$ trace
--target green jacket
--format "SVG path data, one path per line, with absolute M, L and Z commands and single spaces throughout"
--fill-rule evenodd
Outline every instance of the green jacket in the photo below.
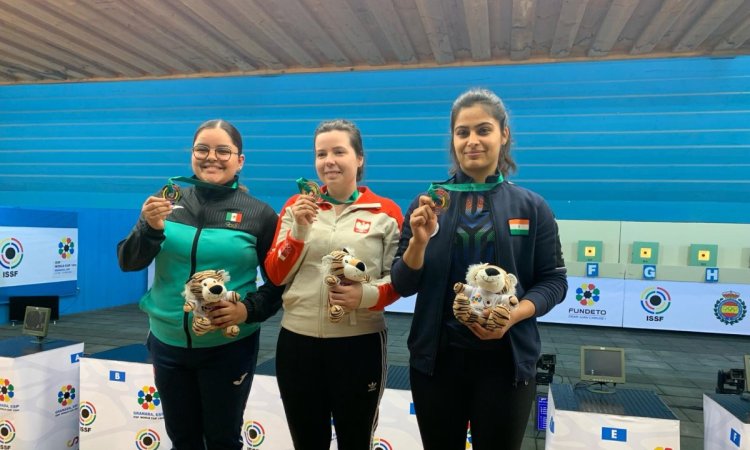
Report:
M 218 189 L 199 186 L 180 189 L 181 196 L 165 222 L 165 230 L 155 230 L 141 217 L 127 237 L 117 247 L 120 268 L 125 271 L 142 270 L 155 260 L 155 274 L 152 286 L 140 300 L 140 308 L 148 314 L 151 332 L 161 341 L 169 345 L 181 347 L 210 347 L 226 344 L 256 332 L 260 328 L 259 322 L 273 315 L 280 308 L 283 289 L 268 282 L 258 288 L 258 268 L 262 269 L 262 262 L 272 243 L 278 216 L 270 206 L 238 188 L 236 181 Z M 225 287 L 240 294 L 248 311 L 248 323 L 240 325 L 240 336 L 232 339 L 224 337 L 219 330 L 197 337 L 192 331 L 192 313 L 183 312 L 184 299 L 182 295 L 185 283 L 194 272 L 210 269 L 223 269 L 229 272 L 231 278 Z

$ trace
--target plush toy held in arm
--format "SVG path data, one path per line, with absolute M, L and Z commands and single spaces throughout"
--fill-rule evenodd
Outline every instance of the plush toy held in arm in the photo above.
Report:
M 516 307 L 518 303 L 516 292 L 517 278 L 512 274 L 508 273 L 498 266 L 483 263 L 469 266 L 466 277 L 466 284 L 458 282 L 454 286 L 455 297 L 453 304 L 454 315 L 458 321 L 465 325 L 475 322 L 489 330 L 494 330 L 500 328 L 506 324 L 510 317 L 510 311 Z M 484 312 L 489 309 L 489 313 Z
M 230 280 L 229 272 L 223 270 L 203 270 L 192 275 L 185 285 L 183 296 L 185 300 L 183 307 L 184 312 L 193 312 L 192 329 L 197 337 L 220 328 L 211 324 L 208 315 L 221 300 L 235 303 L 240 300 L 239 294 L 233 291 L 228 291 L 224 284 Z M 229 338 L 236 337 L 241 329 L 236 325 L 232 325 L 222 329 L 222 334 Z
M 322 269 L 324 277 L 324 283 L 330 288 L 337 285 L 348 285 L 354 282 L 369 282 L 370 278 L 366 271 L 366 264 L 360 260 L 355 258 L 349 249 L 344 248 L 340 250 L 335 250 L 322 258 Z M 339 305 L 331 305 L 329 301 L 329 320 L 335 323 L 341 321 L 345 313 L 344 309 Z

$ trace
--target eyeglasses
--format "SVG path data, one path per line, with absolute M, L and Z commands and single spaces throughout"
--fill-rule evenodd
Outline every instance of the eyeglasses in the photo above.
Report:
M 239 152 L 233 152 L 230 147 L 226 146 L 218 146 L 214 147 L 214 151 L 216 159 L 222 161 L 226 161 L 230 160 L 233 154 L 239 154 Z M 203 160 L 207 159 L 210 153 L 211 149 L 208 145 L 197 145 L 192 148 L 192 152 L 194 156 L 197 160 Z

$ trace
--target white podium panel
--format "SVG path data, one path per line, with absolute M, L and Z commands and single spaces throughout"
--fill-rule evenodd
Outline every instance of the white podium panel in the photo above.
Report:
M 146 347 L 140 343 L 99 353 L 81 359 L 81 389 L 82 393 L 79 416 L 80 434 L 80 448 L 94 450 L 105 449 L 109 450 L 124 449 L 154 450 L 158 448 L 171 448 L 171 443 L 166 435 L 160 398 L 154 382 L 153 370 Z
M 567 384 L 552 384 L 550 388 L 548 404 L 548 421 L 546 433 L 546 450 L 569 449 L 647 449 L 680 450 L 680 431 L 678 419 L 653 392 L 621 389 L 609 394 L 593 393 L 584 388 L 576 389 Z
M 85 450 L 133 450 L 152 450 L 172 447 L 164 425 L 160 398 L 153 379 L 153 371 L 145 345 L 137 344 L 96 354 L 81 360 L 81 388 L 82 394 L 80 410 L 80 449 Z M 241 433 L 245 450 L 257 449 L 268 450 L 292 450 L 293 447 L 275 377 L 256 373 L 244 417 Z M 379 425 L 374 435 L 373 450 L 413 450 L 422 448 L 415 414 L 414 416 L 410 390 L 386 389 L 381 400 Z M 333 427 L 331 449 L 337 449 Z
M 0 450 L 66 450 L 79 448 L 78 426 L 79 388 L 79 360 L 83 352 L 84 344 L 70 341 L 49 339 L 40 342 L 34 337 L 23 336 L 0 341 Z
M 731 394 L 704 394 L 703 399 L 704 427 L 704 450 L 750 450 L 750 400 Z

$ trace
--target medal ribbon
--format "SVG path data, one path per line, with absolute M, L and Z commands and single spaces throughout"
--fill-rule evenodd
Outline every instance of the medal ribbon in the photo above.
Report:
M 498 181 L 490 183 L 474 183 L 452 184 L 448 184 L 432 183 L 428 189 L 427 193 L 432 199 L 437 201 L 440 197 L 435 193 L 439 188 L 447 191 L 468 192 L 478 192 L 487 191 L 492 189 L 504 181 L 502 175 L 499 175 Z

